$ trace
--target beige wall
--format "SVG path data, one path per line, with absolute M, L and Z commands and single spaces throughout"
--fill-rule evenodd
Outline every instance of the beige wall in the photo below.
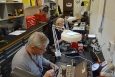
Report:
M 91 5 L 90 12 L 91 12 L 90 17 L 90 28 L 89 33 L 91 34 L 95 34 L 96 33 L 98 28 L 97 24 L 98 16 L 99 6 L 100 0 L 93 0 L 95 1 L 91 1 Z M 100 17 L 102 17 L 101 15 Z

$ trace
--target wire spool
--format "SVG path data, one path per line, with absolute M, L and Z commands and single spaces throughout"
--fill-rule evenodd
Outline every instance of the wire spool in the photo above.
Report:
M 92 65 L 93 76 L 95 77 L 99 76 L 99 74 L 102 68 L 100 64 L 98 63 L 96 63 Z

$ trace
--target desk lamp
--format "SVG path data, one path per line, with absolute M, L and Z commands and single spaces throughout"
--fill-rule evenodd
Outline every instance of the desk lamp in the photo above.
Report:
M 81 40 L 82 39 L 82 35 L 80 33 L 74 32 L 70 30 L 64 30 L 61 35 L 61 39 L 67 42 L 71 42 L 69 43 L 73 42 L 77 42 Z M 78 51 L 69 51 L 71 52 L 66 52 L 65 55 L 70 56 L 76 56 L 80 55 L 76 52 Z
M 74 32 L 70 30 L 64 30 L 61 35 L 61 39 L 68 42 L 77 42 L 81 40 L 82 36 L 80 33 Z
M 71 24 L 75 24 L 72 22 L 77 20 L 77 18 L 75 17 L 70 17 L 66 20 Z
M 53 23 L 52 28 L 52 29 L 54 41 L 56 51 L 55 54 L 56 57 L 61 57 L 61 54 L 58 41 L 57 35 L 55 29 L 55 25 Z
M 67 22 L 67 17 L 65 17 L 65 22 L 66 28 L 64 29 L 69 30 L 68 21 Z
M 77 42 L 81 40 L 82 39 L 82 35 L 80 33 L 74 32 L 70 30 L 64 30 L 61 35 L 61 39 L 68 42 Z M 56 57 L 61 57 L 61 54 L 58 41 L 57 36 L 55 29 L 55 25 L 52 25 L 52 29 L 53 35 L 55 46 L 56 51 L 55 54 Z M 67 24 L 66 25 L 66 29 L 69 29 Z M 67 23 L 67 21 L 65 22 Z

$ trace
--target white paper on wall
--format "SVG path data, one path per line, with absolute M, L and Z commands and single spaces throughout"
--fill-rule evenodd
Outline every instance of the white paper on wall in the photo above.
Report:
M 72 3 L 68 2 L 70 3 L 66 3 L 66 7 L 72 7 Z

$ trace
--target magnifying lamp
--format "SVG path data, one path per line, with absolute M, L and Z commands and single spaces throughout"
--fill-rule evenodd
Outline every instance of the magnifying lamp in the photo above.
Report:
M 64 30 L 61 35 L 61 39 L 67 42 L 76 42 L 81 41 L 82 37 L 82 35 L 80 33 L 74 32 L 70 30 Z M 65 55 L 70 56 L 78 56 L 79 55 L 77 51 L 71 51 L 73 52 L 69 52 L 65 53 Z
M 77 42 L 81 40 L 82 39 L 82 35 L 80 33 L 74 32 L 70 30 L 64 30 L 61 35 L 61 39 L 68 42 Z M 55 45 L 56 52 L 55 53 L 56 58 L 57 57 L 61 57 L 61 54 L 58 41 L 57 36 L 55 29 L 55 25 L 52 25 L 53 36 Z
M 68 42 L 77 42 L 81 40 L 82 39 L 82 35 L 79 33 L 68 30 L 64 30 L 61 35 L 61 39 Z
M 70 17 L 66 20 L 71 24 L 75 24 L 71 21 L 74 21 L 78 19 L 75 17 Z

